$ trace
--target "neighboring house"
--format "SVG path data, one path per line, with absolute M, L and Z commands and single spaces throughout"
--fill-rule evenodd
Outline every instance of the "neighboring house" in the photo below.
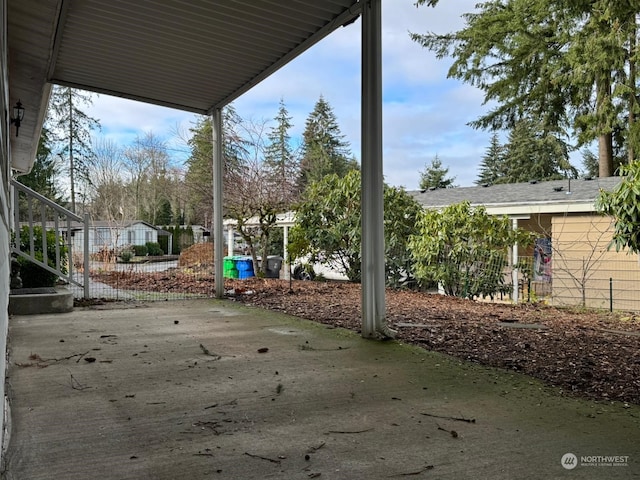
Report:
M 640 310 L 640 296 L 637 289 L 640 284 L 640 264 L 638 256 L 608 248 L 613 234 L 612 218 L 596 213 L 595 202 L 600 190 L 612 190 L 620 183 L 620 177 L 566 180 L 443 189 L 410 192 L 425 208 L 440 208 L 467 200 L 473 206 L 483 205 L 490 215 L 506 215 L 512 219 L 514 226 L 535 232 L 538 238 L 534 246 L 527 249 L 518 249 L 513 258 L 531 257 L 533 266 L 532 290 L 557 305 L 571 305 L 598 308 L 609 308 L 611 303 L 617 310 Z
M 200 225 L 191 225 L 192 230 L 193 234 L 193 243 L 197 244 L 198 243 L 202 243 L 207 240 L 205 239 L 210 236 L 210 231 L 205 228 L 204 226 Z M 182 228 L 188 228 L 187 224 L 182 226 Z
M 89 253 L 96 253 L 104 249 L 113 250 L 117 250 L 123 247 L 131 245 L 144 245 L 148 242 L 158 242 L 158 235 L 169 234 L 162 229 L 140 220 L 133 220 L 135 221 L 121 223 L 105 221 L 95 221 L 91 222 L 89 233 Z M 84 232 L 81 230 L 76 230 L 73 236 L 73 247 L 76 252 L 84 251 Z

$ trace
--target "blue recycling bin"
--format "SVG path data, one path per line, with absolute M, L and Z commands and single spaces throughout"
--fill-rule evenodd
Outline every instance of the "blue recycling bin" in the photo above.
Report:
M 237 256 L 239 257 L 235 257 L 235 265 L 238 272 L 238 279 L 245 279 L 256 276 L 255 275 L 253 267 L 253 262 L 251 257 L 241 256 Z

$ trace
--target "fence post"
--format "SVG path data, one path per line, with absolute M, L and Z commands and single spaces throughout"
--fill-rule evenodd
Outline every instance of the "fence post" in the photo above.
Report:
M 609 305 L 610 312 L 613 312 L 613 281 L 612 277 L 610 277 L 609 282 L 610 306 Z
M 512 250 L 512 299 L 513 303 L 518 304 L 519 300 L 519 293 L 518 288 L 519 278 L 519 274 L 517 266 L 518 262 L 518 244 L 514 243 Z M 512 228 L 515 232 L 518 228 L 518 218 L 512 218 Z
M 89 298 L 89 261 L 90 257 L 89 246 L 89 225 L 90 221 L 89 214 L 85 212 L 84 217 L 84 239 L 83 237 L 84 245 L 84 283 L 84 298 L 87 299 Z

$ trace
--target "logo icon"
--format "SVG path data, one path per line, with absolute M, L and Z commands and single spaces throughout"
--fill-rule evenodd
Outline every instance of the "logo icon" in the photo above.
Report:
M 576 468 L 577 464 L 578 464 L 576 455 L 572 453 L 567 453 L 563 455 L 561 459 L 561 463 L 562 467 L 568 470 L 572 470 L 572 469 Z

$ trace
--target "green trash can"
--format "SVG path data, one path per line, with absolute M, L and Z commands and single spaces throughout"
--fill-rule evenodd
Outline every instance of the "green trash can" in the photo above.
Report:
M 239 273 L 236 267 L 236 261 L 235 257 L 226 256 L 223 260 L 223 278 L 238 278 Z

